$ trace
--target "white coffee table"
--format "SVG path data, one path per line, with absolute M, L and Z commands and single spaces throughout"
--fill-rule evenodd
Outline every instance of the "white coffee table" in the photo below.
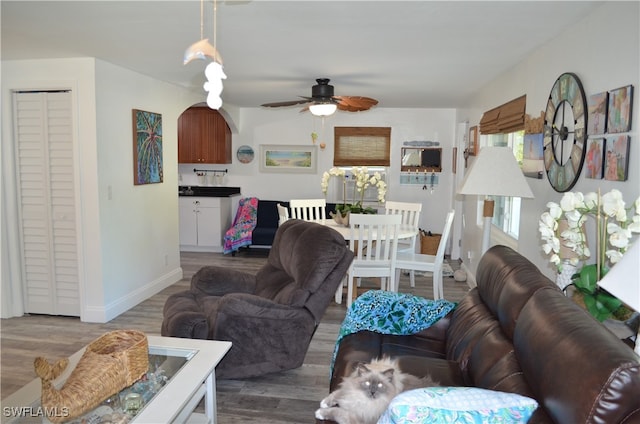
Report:
M 165 423 L 181 423 L 190 422 L 216 423 L 216 395 L 215 368 L 231 347 L 231 342 L 148 336 L 150 354 L 163 355 L 170 357 L 186 358 L 186 362 L 167 383 L 142 409 L 131 422 L 152 424 Z M 48 423 L 47 419 L 42 419 L 42 410 L 40 409 L 41 381 L 37 378 L 2 401 L 2 423 L 12 424 L 37 422 Z M 84 348 L 69 357 L 69 366 L 53 384 L 59 388 L 66 380 L 84 352 Z M 204 397 L 205 414 L 192 413 Z M 58 358 L 46 358 L 52 361 Z

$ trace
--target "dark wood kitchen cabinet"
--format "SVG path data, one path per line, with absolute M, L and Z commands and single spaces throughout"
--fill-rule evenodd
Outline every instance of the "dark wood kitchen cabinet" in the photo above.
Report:
M 178 163 L 198 163 L 227 164 L 232 162 L 232 140 L 231 131 L 223 116 L 218 111 L 203 107 L 191 107 L 183 112 L 178 120 Z

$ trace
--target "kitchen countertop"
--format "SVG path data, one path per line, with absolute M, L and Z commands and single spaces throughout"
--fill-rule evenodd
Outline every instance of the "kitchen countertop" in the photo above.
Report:
M 207 197 L 228 197 L 242 193 L 240 187 L 233 187 L 211 186 L 179 186 L 178 193 L 180 197 L 184 196 Z

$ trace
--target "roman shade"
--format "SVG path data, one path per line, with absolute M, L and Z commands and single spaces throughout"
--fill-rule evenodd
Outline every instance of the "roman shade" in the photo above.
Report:
M 522 96 L 493 109 L 485 112 L 482 117 L 480 123 L 480 134 L 489 134 L 508 133 L 524 129 L 526 102 L 526 95 Z
M 334 133 L 335 139 L 334 160 L 333 162 L 334 166 L 390 166 L 390 141 L 391 127 L 334 127 Z

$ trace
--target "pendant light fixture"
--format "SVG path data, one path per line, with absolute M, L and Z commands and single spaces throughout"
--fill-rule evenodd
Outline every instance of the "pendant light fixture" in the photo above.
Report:
M 223 70 L 223 63 L 221 55 L 216 48 L 217 18 L 217 0 L 213 0 L 213 45 L 210 44 L 208 39 L 204 39 L 204 0 L 200 0 L 200 41 L 196 42 L 189 46 L 185 52 L 183 63 L 185 65 L 194 60 L 207 60 L 208 57 L 213 61 L 208 64 L 205 70 L 205 76 L 207 79 L 203 86 L 204 90 L 208 92 L 207 101 L 207 105 L 212 109 L 219 109 L 222 105 L 221 93 L 223 89 L 222 79 L 227 78 Z

